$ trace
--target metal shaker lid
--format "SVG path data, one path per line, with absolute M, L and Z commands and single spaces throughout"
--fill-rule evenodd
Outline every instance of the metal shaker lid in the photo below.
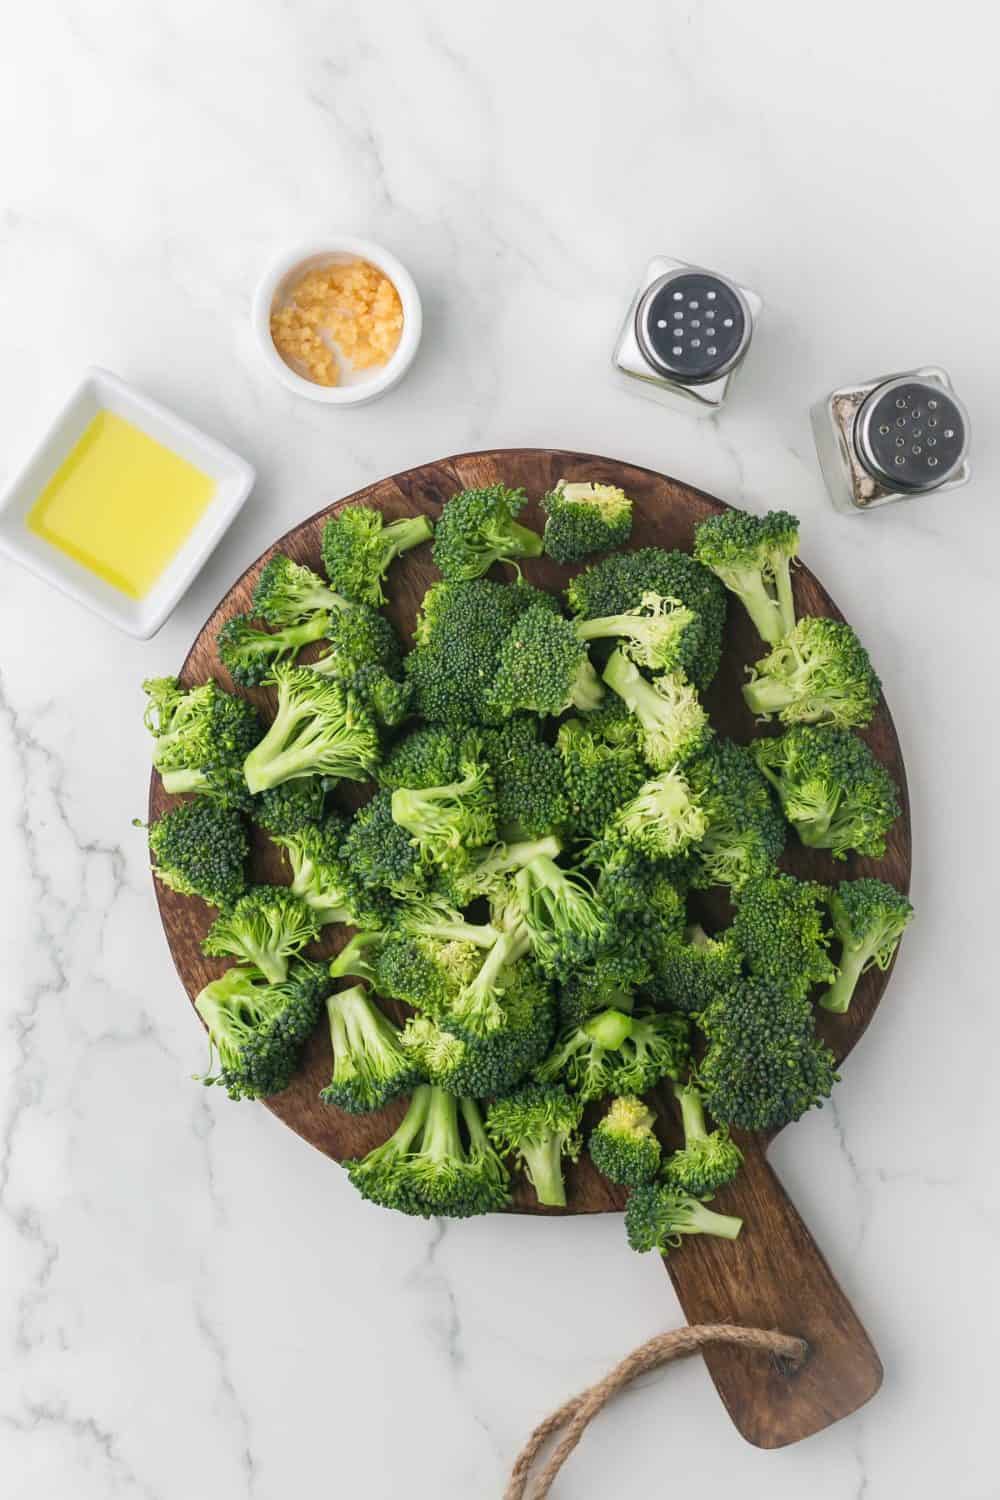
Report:
M 935 383 L 904 376 L 884 382 L 870 393 L 859 410 L 855 421 L 854 442 L 860 460 L 875 478 L 897 490 L 918 491 L 933 489 L 953 477 L 964 461 L 968 445 L 969 426 L 965 410 L 952 393 Z
M 696 384 L 712 381 L 730 371 L 743 356 L 752 334 L 752 317 L 741 291 L 726 279 L 697 267 L 665 273 L 648 287 L 639 302 L 635 318 L 636 337 L 645 360 L 656 369 L 679 383 Z

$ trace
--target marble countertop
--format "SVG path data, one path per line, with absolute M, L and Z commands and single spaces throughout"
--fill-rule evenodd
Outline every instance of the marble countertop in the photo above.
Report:
M 997 907 L 994 616 L 997 526 L 996 244 L 994 22 L 970 3 L 949 6 L 947 32 L 919 6 L 664 3 L 519 5 L 278 3 L 35 0 L 7 21 L 0 73 L 0 132 L 7 145 L 0 210 L 2 482 L 85 364 L 106 364 L 246 454 L 260 475 L 245 514 L 158 638 L 131 642 L 9 565 L 0 566 L 0 822 L 3 843 L 0 1206 L 0 1471 L 8 1500 L 275 1500 L 327 1489 L 369 1500 L 498 1497 L 515 1450 L 538 1418 L 680 1313 L 659 1261 L 630 1254 L 617 1219 L 411 1223 L 362 1206 L 338 1171 L 269 1116 L 188 1082 L 205 1057 L 158 925 L 141 832 L 149 750 L 140 719 L 140 679 L 173 669 L 219 594 L 274 536 L 327 501 L 408 465 L 474 447 L 562 444 L 670 471 L 736 504 L 788 506 L 802 516 L 805 555 L 871 645 L 905 747 L 913 800 L 917 922 L 877 1020 L 830 1104 L 779 1139 L 774 1162 L 883 1354 L 886 1384 L 869 1408 L 800 1446 L 767 1455 L 737 1437 L 699 1360 L 645 1382 L 600 1419 L 555 1488 L 564 1500 L 590 1500 L 697 1479 L 699 1492 L 783 1500 L 986 1500 L 1000 1494 L 995 1461 L 998 1219 L 991 1075 L 1000 1031 L 989 936 Z M 404 385 L 372 407 L 339 414 L 287 395 L 258 361 L 249 330 L 248 299 L 263 265 L 287 243 L 334 226 L 384 241 L 410 265 L 426 299 L 425 345 Z M 976 480 L 966 490 L 855 520 L 834 514 L 819 481 L 806 408 L 832 386 L 932 360 L 950 367 L 972 412 Z M 608 355 L 636 276 L 657 251 L 716 266 L 762 292 L 768 306 L 746 369 L 723 416 L 702 423 L 661 411 L 612 385 Z

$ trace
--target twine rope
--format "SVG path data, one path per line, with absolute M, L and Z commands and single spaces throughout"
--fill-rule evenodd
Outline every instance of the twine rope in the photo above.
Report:
M 601 1380 L 565 1402 L 534 1429 L 515 1461 L 503 1500 L 544 1500 L 563 1466 L 576 1447 L 591 1421 L 617 1393 L 632 1383 L 636 1378 L 678 1359 L 688 1357 L 709 1344 L 725 1344 L 767 1354 L 789 1371 L 799 1368 L 807 1357 L 808 1346 L 803 1339 L 780 1332 L 725 1324 L 705 1324 L 658 1334 L 631 1352 Z M 529 1497 L 528 1488 L 536 1462 L 547 1441 L 561 1431 L 562 1436 L 535 1479 Z

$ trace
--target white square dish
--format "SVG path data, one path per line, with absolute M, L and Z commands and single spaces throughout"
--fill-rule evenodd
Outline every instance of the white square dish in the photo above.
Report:
M 255 471 L 245 459 L 106 370 L 94 367 L 88 370 L 33 451 L 24 467 L 0 496 L 0 552 L 134 637 L 147 640 L 161 627 L 241 509 L 254 483 Z M 147 594 L 139 599 L 130 598 L 29 528 L 26 521 L 34 503 L 100 411 L 115 413 L 214 480 L 213 496 L 194 527 Z

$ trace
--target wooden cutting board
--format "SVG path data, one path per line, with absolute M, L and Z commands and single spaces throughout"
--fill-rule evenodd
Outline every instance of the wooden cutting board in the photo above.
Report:
M 820 1252 L 766 1160 L 767 1137 L 740 1137 L 747 1163 L 739 1178 L 716 1197 L 715 1208 L 745 1218 L 745 1228 L 736 1243 L 695 1236 L 665 1262 L 689 1322 L 723 1321 L 784 1330 L 807 1339 L 812 1356 L 795 1376 L 763 1365 L 759 1357 L 724 1348 L 706 1350 L 705 1360 L 736 1426 L 748 1440 L 767 1449 L 796 1441 L 856 1409 L 878 1390 L 882 1372 L 877 1354 Z M 223 620 L 248 608 L 260 566 L 278 549 L 320 571 L 320 537 L 326 517 L 354 501 L 379 507 L 389 520 L 423 511 L 436 519 L 444 500 L 458 489 L 501 482 L 526 489 L 532 501 L 520 519 L 541 526 L 536 500 L 562 477 L 619 484 L 636 502 L 632 544 L 691 550 L 694 525 L 726 507 L 720 501 L 670 477 L 605 458 L 558 450 L 514 449 L 461 455 L 415 468 L 370 486 L 305 520 L 275 543 L 230 589 L 197 637 L 179 674 L 186 686 L 214 677 L 230 691 L 234 686 L 217 660 L 214 641 Z M 403 1113 L 402 1101 L 376 1116 L 351 1117 L 321 1103 L 317 1095 L 330 1076 L 329 1041 L 321 1025 L 309 1045 L 302 1069 L 289 1089 L 266 1102 L 269 1109 L 307 1141 L 337 1161 L 363 1154 L 390 1133 Z M 910 822 L 903 760 L 891 717 L 884 702 L 865 738 L 896 779 L 903 808 L 882 861 L 852 858 L 845 864 L 800 846 L 791 832 L 782 865 L 797 875 L 829 881 L 873 874 L 907 890 L 911 863 Z M 743 610 L 731 601 L 723 664 L 705 699 L 717 730 L 745 743 L 758 731 L 740 696 L 745 666 L 764 652 Z M 211 915 L 201 903 L 156 884 L 156 894 L 174 962 L 190 999 L 226 966 L 199 951 Z M 568 1209 L 540 1209 L 526 1183 L 515 1183 L 512 1211 L 540 1215 L 621 1211 L 624 1195 L 599 1176 L 585 1155 L 567 1170 Z M 427 545 L 392 565 L 388 614 L 408 641 L 422 594 L 437 575 Z M 890 976 L 875 969 L 863 978 L 848 1016 L 821 1015 L 820 1029 L 840 1060 L 847 1056 L 872 1019 Z M 818 579 L 805 564 L 794 573 L 798 613 L 843 618 Z M 253 853 L 253 877 L 267 882 L 288 880 L 279 852 L 260 834 Z M 558 591 L 578 569 L 542 559 L 524 566 L 530 583 Z M 657 1099 L 666 1145 L 678 1144 L 681 1136 L 669 1088 Z M 704 917 L 711 926 L 729 919 L 724 900 L 707 898 Z M 150 817 L 156 817 L 170 803 L 154 773 L 150 793 Z M 343 806 L 358 805 L 359 792 L 345 784 L 338 793 Z M 345 940 L 341 930 L 314 951 L 334 952 Z M 270 693 L 258 689 L 248 695 L 269 711 Z M 808 532 L 803 539 L 806 559 L 811 554 Z M 359 1202 L 358 1212 L 380 1212 Z

